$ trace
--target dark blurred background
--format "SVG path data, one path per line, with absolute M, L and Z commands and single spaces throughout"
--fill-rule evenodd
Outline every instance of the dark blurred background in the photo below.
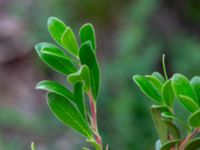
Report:
M 141 93 L 132 81 L 132 75 L 137 74 L 149 74 L 156 70 L 161 72 L 161 56 L 165 52 L 168 71 L 170 75 L 175 72 L 183 73 L 189 76 L 200 75 L 200 1 L 198 0 L 128 0 L 45 0 L 0 0 L 0 150 L 29 150 L 31 141 L 35 142 L 37 146 L 37 150 L 76 150 L 85 145 L 84 139 L 57 121 L 48 108 L 46 104 L 44 92 L 34 90 L 34 88 L 37 82 L 43 79 L 50 79 L 65 83 L 65 78 L 59 75 L 50 69 L 38 58 L 34 49 L 34 45 L 39 42 L 44 41 L 53 42 L 47 30 L 46 23 L 49 16 L 55 16 L 61 19 L 73 28 L 78 37 L 78 30 L 83 23 L 90 22 L 93 24 L 96 30 L 98 49 L 98 57 L 100 61 L 102 78 L 100 94 L 98 104 L 98 117 L 99 127 L 105 143 L 109 143 L 111 150 L 143 150 L 154 149 L 154 144 L 157 136 L 154 129 L 149 111 L 150 102 Z

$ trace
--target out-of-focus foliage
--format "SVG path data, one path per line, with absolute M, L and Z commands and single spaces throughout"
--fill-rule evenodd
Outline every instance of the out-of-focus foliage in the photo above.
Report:
M 37 143 L 36 147 L 40 150 L 69 149 L 77 149 L 83 145 L 80 141 L 84 141 L 79 136 L 75 136 L 71 130 L 66 130 L 61 124 L 57 122 L 46 108 L 44 97 L 34 91 L 34 86 L 38 81 L 47 77 L 57 79 L 61 81 L 67 80 L 55 75 L 36 58 L 33 49 L 33 45 L 38 42 L 48 39 L 47 42 L 51 41 L 45 26 L 46 20 L 49 16 L 55 16 L 61 19 L 69 25 L 74 27 L 75 32 L 84 22 L 91 22 L 94 26 L 96 30 L 98 54 L 97 55 L 100 60 L 102 72 L 102 81 L 98 105 L 99 108 L 103 108 L 98 115 L 100 128 L 104 139 L 106 143 L 110 143 L 109 147 L 116 150 L 121 149 L 129 150 L 154 149 L 154 144 L 156 140 L 155 130 L 152 125 L 152 121 L 148 109 L 149 103 L 146 99 L 132 83 L 131 75 L 136 74 L 149 74 L 155 70 L 161 70 L 160 56 L 164 53 L 166 54 L 167 66 L 169 73 L 172 74 L 175 70 L 190 77 L 195 75 L 199 75 L 200 61 L 200 31 L 199 27 L 200 7 L 198 0 L 185 1 L 180 3 L 178 0 L 171 1 L 167 0 L 157 1 L 159 0 L 109 0 L 50 0 L 46 1 L 32 0 L 24 0 L 8 1 L 4 0 L 0 2 L 0 17 L 18 20 L 16 21 L 10 21 L 1 19 L 0 30 L 0 39 L 5 39 L 0 41 L 0 73 L 0 91 L 1 96 L 0 101 L 2 108 L 0 110 L 4 115 L 0 115 L 0 149 L 8 150 L 29 149 L 31 141 Z M 22 38 L 19 28 L 23 30 L 24 37 Z M 11 22 L 12 26 L 8 26 L 6 22 Z M 7 103 L 10 103 L 8 108 L 4 108 Z M 15 39 L 22 41 L 21 45 Z M 184 114 L 187 112 L 179 112 L 179 114 Z M 26 44 L 26 47 L 20 46 Z M 42 64 L 43 70 L 40 69 Z

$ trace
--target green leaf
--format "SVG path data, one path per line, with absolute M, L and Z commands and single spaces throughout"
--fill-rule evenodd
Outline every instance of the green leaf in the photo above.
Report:
M 96 100 L 98 95 L 99 89 L 100 73 L 99 67 L 96 56 L 93 50 L 92 51 L 91 42 L 86 42 L 82 44 L 80 48 L 79 55 L 81 63 L 84 65 L 84 64 L 88 66 L 90 70 L 90 81 L 92 93 L 95 100 Z
M 77 106 L 80 112 L 85 119 L 86 119 L 86 111 L 84 98 L 83 91 L 83 83 L 81 82 L 77 82 L 74 86 L 74 98 L 75 96 Z
M 163 78 L 163 74 L 162 76 L 159 72 L 153 72 L 152 75 L 153 76 L 157 78 L 159 80 L 160 80 L 161 83 L 164 83 L 165 81 L 164 76 Z
M 173 105 L 174 99 L 174 95 L 171 84 L 171 80 L 167 80 L 162 87 L 161 91 L 162 95 L 161 93 L 162 98 L 167 106 L 172 107 Z
M 164 144 L 161 148 L 160 150 L 169 150 L 174 147 L 177 146 L 175 145 L 179 143 L 179 140 L 171 140 L 173 141 L 169 141 Z
M 183 95 L 189 97 L 194 100 L 197 101 L 197 97 L 192 86 L 190 84 L 189 80 L 183 75 L 179 74 L 175 74 L 172 78 L 172 88 L 174 92 L 177 97 L 180 95 Z
M 198 105 L 200 105 L 200 77 L 199 76 L 195 76 L 195 78 L 194 76 L 190 82 L 195 91 L 196 94 L 198 99 Z
M 37 84 L 36 89 L 46 90 L 47 91 L 55 93 L 64 97 L 73 101 L 75 101 L 75 98 L 72 92 L 67 89 L 62 85 L 56 82 L 47 80 L 43 80 L 45 81 L 41 81 Z
M 39 49 L 39 46 L 36 45 L 36 50 L 38 54 L 42 61 L 46 63 L 47 65 L 55 70 L 60 73 L 66 75 L 70 74 L 76 71 L 77 70 L 76 68 L 70 59 L 63 54 L 58 49 L 54 49 L 43 47 L 45 48 Z
M 200 137 L 197 137 L 197 138 L 190 140 L 186 146 L 185 146 L 184 150 L 197 150 L 197 148 L 200 148 Z
M 161 81 L 154 76 L 147 75 L 144 77 L 146 77 L 157 91 L 159 94 L 160 95 L 161 94 L 161 90 L 162 86 L 163 85 Z
M 193 113 L 189 116 L 188 121 L 189 125 L 195 128 L 200 127 L 200 118 L 199 120 L 200 116 L 200 110 L 197 110 L 197 111 Z
M 61 38 L 61 42 L 63 46 L 67 51 L 75 56 L 78 56 L 78 44 L 75 36 L 71 28 L 69 27 L 67 27 Z
M 49 31 L 54 40 L 59 44 L 62 45 L 61 38 L 63 34 L 67 27 L 61 20 L 55 17 L 50 17 L 48 20 L 47 24 L 48 28 Z
M 168 131 L 166 126 L 162 119 L 161 113 L 164 112 L 170 111 L 166 108 L 167 107 L 160 105 L 162 106 L 157 106 L 153 105 L 150 109 L 154 124 L 158 135 L 162 144 L 166 142 L 168 139 Z
M 95 31 L 93 25 L 89 23 L 86 24 L 81 27 L 79 32 L 81 41 L 83 43 L 87 41 L 90 41 L 92 45 L 93 50 L 96 51 L 96 42 Z
M 62 56 L 65 57 L 66 56 L 63 51 L 59 49 L 56 45 L 46 42 L 42 42 L 35 45 L 35 47 L 36 51 L 39 52 L 43 49 L 48 49 L 46 50 L 50 51 L 54 53 L 58 53 L 57 54 Z
M 67 77 L 68 82 L 72 84 L 76 84 L 75 83 L 80 81 L 84 81 L 84 90 L 87 91 L 90 89 L 90 72 L 89 68 L 85 65 L 82 65 L 80 69 L 78 71 L 71 74 Z
M 194 112 L 199 109 L 199 107 L 197 103 L 192 99 L 189 97 L 183 95 L 179 95 L 178 97 L 180 102 L 184 108 L 185 107 L 189 112 Z
M 89 126 L 83 117 L 73 104 L 67 99 L 62 96 L 59 95 L 55 93 L 48 93 L 47 96 L 48 101 L 48 105 L 51 110 L 58 119 L 66 125 L 70 127 L 81 134 L 82 135 L 90 139 L 94 137 L 93 136 L 90 128 L 89 127 Z
M 176 125 L 171 122 L 171 121 L 164 119 L 163 120 L 167 128 L 168 132 L 168 134 L 169 134 L 173 137 L 171 137 L 173 140 L 178 139 L 182 138 L 181 137 L 180 132 Z
M 59 56 L 62 57 L 69 59 L 71 59 L 69 56 L 65 55 L 65 54 L 60 48 L 53 44 L 46 42 L 43 42 L 39 43 L 35 45 L 35 50 L 36 48 L 37 53 L 41 55 L 41 51 L 48 53 L 54 54 Z
M 133 78 L 134 82 L 138 85 L 141 91 L 148 97 L 155 102 L 162 103 L 162 100 L 160 96 L 156 90 L 153 86 L 148 80 L 148 79 L 141 75 L 137 75 L 133 76 Z

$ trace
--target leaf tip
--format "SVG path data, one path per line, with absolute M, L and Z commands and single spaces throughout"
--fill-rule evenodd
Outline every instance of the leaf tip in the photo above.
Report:
M 133 76 L 132 77 L 133 81 L 137 83 L 137 79 L 141 76 L 139 75 L 135 75 Z
M 40 89 L 40 85 L 41 81 L 40 82 L 39 81 L 35 87 L 36 90 L 39 90 Z
M 44 81 L 39 81 L 35 87 L 36 90 L 38 90 L 42 89 L 42 85 L 43 86 L 46 81 L 47 83 L 47 80 L 42 80 Z
M 55 17 L 52 16 L 48 18 L 47 23 L 48 26 L 52 25 L 54 22 L 55 21 L 59 21 L 59 19 Z
M 89 27 L 93 29 L 94 28 L 92 24 L 90 23 L 85 23 L 85 24 L 81 26 L 80 31 L 86 27 Z
M 40 54 L 42 49 L 46 47 L 48 47 L 48 45 L 52 45 L 51 46 L 53 45 L 47 42 L 39 42 L 41 43 L 37 43 L 34 48 L 35 48 L 36 52 L 39 54 Z

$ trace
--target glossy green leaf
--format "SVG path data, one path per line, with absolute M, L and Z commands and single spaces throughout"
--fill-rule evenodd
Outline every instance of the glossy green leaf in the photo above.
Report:
M 155 127 L 158 135 L 159 135 L 159 138 L 162 144 L 166 142 L 168 139 L 168 131 L 166 126 L 162 119 L 161 113 L 163 112 L 167 112 L 169 110 L 164 106 L 157 106 L 153 105 L 150 109 L 154 124 Z
M 197 137 L 197 138 L 190 140 L 186 146 L 185 146 L 184 150 L 198 150 L 196 149 L 200 148 L 200 137 Z
M 190 82 L 195 91 L 196 94 L 198 99 L 198 105 L 200 105 L 200 77 L 199 76 L 195 76 L 195 78 L 194 76 Z
M 200 110 L 197 110 L 197 111 L 193 113 L 189 116 L 188 121 L 189 125 L 195 128 L 198 127 L 200 127 Z
M 72 92 L 67 89 L 62 85 L 56 82 L 47 80 L 43 80 L 45 81 L 41 81 L 37 84 L 36 89 L 46 90 L 46 91 L 55 93 L 69 99 L 73 101 L 75 101 L 75 98 Z
M 75 56 L 78 56 L 78 51 L 79 47 L 78 49 L 78 44 L 75 36 L 71 28 L 69 27 L 67 27 L 61 38 L 61 42 L 63 46 L 67 51 Z
M 153 72 L 152 75 L 153 76 L 157 78 L 159 80 L 160 80 L 161 83 L 164 83 L 165 81 L 164 76 L 163 78 L 163 74 L 162 76 L 159 72 Z
M 168 132 L 168 134 L 170 134 L 172 139 L 175 140 L 176 139 L 180 139 L 181 137 L 180 132 L 176 125 L 173 123 L 171 123 L 173 122 L 165 119 L 163 120 L 167 128 Z
M 62 57 L 70 59 L 72 59 L 64 53 L 60 48 L 53 44 L 46 42 L 42 42 L 37 44 L 36 43 L 35 48 L 38 54 L 41 54 L 41 51 L 48 53 L 54 54 L 60 56 L 58 57 Z
M 134 82 L 138 85 L 141 91 L 148 97 L 152 100 L 156 102 L 157 102 L 161 103 L 162 101 L 160 96 L 156 90 L 146 77 L 145 77 L 141 75 L 137 75 L 133 76 L 133 78 Z
M 81 41 L 83 43 L 87 41 L 90 41 L 92 45 L 93 50 L 96 51 L 96 42 L 95 31 L 92 24 L 88 23 L 86 24 L 81 27 L 79 32 Z
M 61 56 L 66 57 L 66 56 L 63 51 L 59 49 L 56 45 L 46 42 L 42 42 L 35 45 L 35 47 L 36 51 L 39 52 L 43 49 L 47 49 L 47 50 L 57 54 Z
M 172 88 L 174 92 L 177 97 L 180 95 L 183 95 L 189 97 L 194 100 L 197 101 L 197 97 L 192 86 L 190 84 L 189 80 L 183 75 L 179 74 L 175 74 L 172 78 Z
M 46 47 L 43 48 L 39 51 L 37 51 L 40 56 L 43 54 L 47 54 L 57 56 L 55 57 L 59 57 L 64 59 L 68 59 L 70 58 L 66 56 L 62 51 L 58 49 L 54 49 Z
M 49 31 L 54 40 L 59 44 L 62 45 L 61 38 L 63 34 L 67 27 L 61 20 L 55 17 L 50 17 L 48 20 L 47 24 L 48 28 Z
M 55 70 L 60 73 L 66 75 L 70 74 L 76 71 L 77 70 L 76 68 L 70 59 L 63 54 L 57 49 L 50 49 L 45 47 L 41 49 L 38 48 L 38 46 L 36 46 L 36 50 L 39 56 L 47 65 Z
M 66 125 L 70 127 L 84 136 L 90 139 L 93 138 L 91 130 L 83 117 L 73 104 L 67 99 L 62 96 L 59 95 L 55 93 L 48 93 L 47 97 L 48 101 L 48 105 L 51 110 L 58 119 Z
M 154 76 L 147 75 L 145 76 L 153 86 L 157 91 L 159 94 L 160 95 L 161 94 L 161 90 L 162 86 L 163 85 L 161 81 Z
M 160 150 L 169 150 L 174 147 L 177 146 L 175 145 L 179 143 L 179 140 L 171 140 L 173 141 L 169 141 L 164 144 L 161 148 Z
M 90 89 L 90 72 L 89 68 L 85 65 L 82 65 L 80 69 L 78 71 L 71 74 L 67 77 L 68 82 L 72 84 L 76 84 L 75 83 L 80 81 L 84 81 L 84 90 L 87 91 Z
M 192 99 L 189 97 L 183 95 L 179 95 L 178 97 L 180 102 L 184 108 L 185 107 L 189 112 L 194 112 L 199 109 L 199 107 L 197 103 Z
M 161 94 L 162 98 L 167 106 L 172 107 L 173 105 L 174 99 L 174 95 L 171 84 L 171 80 L 167 80 L 169 81 L 166 81 L 162 87 L 161 92 Z
M 77 82 L 74 86 L 74 95 L 76 102 L 78 108 L 83 117 L 86 119 L 86 111 L 84 97 L 83 93 L 84 95 L 83 90 L 83 82 Z
M 92 51 L 91 42 L 86 42 L 82 44 L 80 48 L 79 54 L 80 60 L 83 65 L 87 65 L 89 67 L 90 71 L 90 81 L 92 93 L 95 100 L 96 100 L 98 95 L 99 89 L 100 73 L 99 67 L 96 56 L 93 50 Z

